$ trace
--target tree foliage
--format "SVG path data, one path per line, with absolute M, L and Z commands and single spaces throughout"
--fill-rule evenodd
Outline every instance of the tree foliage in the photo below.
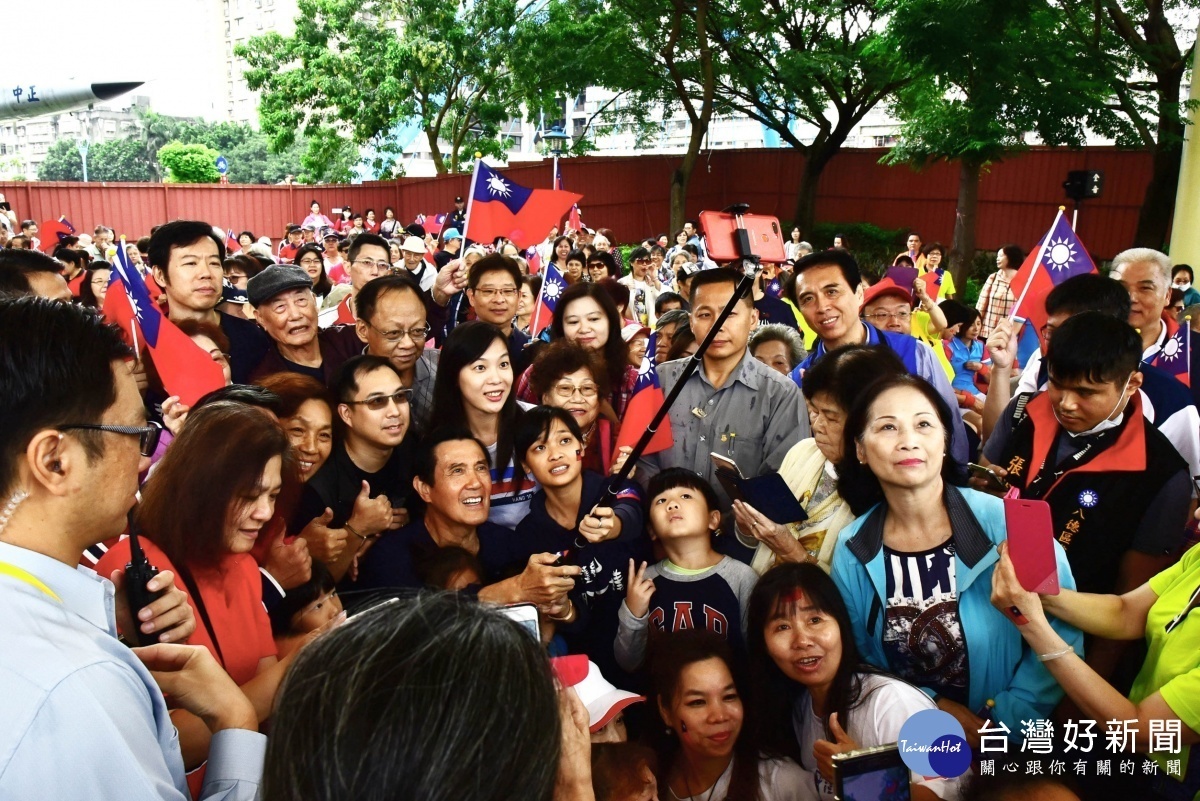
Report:
M 202 144 L 187 144 L 177 141 L 172 141 L 162 147 L 157 154 L 158 160 L 166 172 L 166 181 L 170 183 L 216 183 L 220 177 L 214 162 L 219 156 L 218 152 Z
M 133 139 L 115 139 L 91 145 L 88 154 L 88 175 L 90 181 L 123 182 L 151 182 L 156 180 L 156 174 L 153 167 L 155 160 L 151 157 L 141 142 Z
M 457 172 L 465 168 L 475 152 L 502 157 L 507 149 L 500 136 L 502 122 L 518 114 L 522 93 L 517 89 L 509 57 L 524 37 L 537 37 L 516 0 L 474 0 L 460 4 L 434 0 L 300 0 L 295 34 L 288 38 L 275 33 L 253 38 L 235 51 L 250 64 L 245 76 L 250 88 L 263 91 L 259 109 L 263 128 L 270 131 L 274 150 L 286 149 L 302 134 L 310 140 L 303 160 L 306 167 L 318 171 L 328 167 L 335 142 L 343 137 L 359 147 L 370 147 L 377 155 L 372 166 L 378 176 L 391 174 L 406 144 L 393 134 L 406 123 L 420 125 L 438 173 Z
M 907 52 L 888 47 L 883 37 L 885 0 L 730 0 L 719 5 L 709 22 L 720 56 L 716 96 L 722 113 L 741 113 L 757 121 L 806 156 L 793 222 L 806 231 L 812 226 L 817 184 L 825 167 L 869 111 L 907 84 L 915 73 Z
M 75 140 L 63 138 L 56 141 L 49 147 L 44 160 L 38 169 L 38 179 L 45 181 L 82 181 L 83 177 L 82 157 Z
M 1162 249 L 1173 214 L 1190 102 L 1181 100 L 1181 88 L 1193 58 L 1194 41 L 1186 47 L 1200 2 L 1194 0 L 1052 0 L 1062 12 L 1069 38 L 1064 45 L 1078 51 L 1102 72 L 1110 94 L 1088 121 L 1090 127 L 1121 145 L 1147 148 L 1153 156 L 1153 171 L 1143 199 L 1134 244 Z
M 1050 146 L 1082 146 L 1086 140 L 1085 122 L 1103 108 L 1108 90 L 1094 64 L 1076 49 L 1062 46 L 1068 37 L 1061 13 L 1045 0 L 966 0 L 952 4 L 936 0 L 891 0 L 886 46 L 907 54 L 919 71 L 915 78 L 893 96 L 892 111 L 902 122 L 899 144 L 886 156 L 889 163 L 908 163 L 919 167 L 940 160 L 960 162 L 960 186 L 952 257 L 961 283 L 974 255 L 974 228 L 980 175 L 987 165 L 1026 148 L 1026 135 L 1031 133 Z M 930 46 L 934 43 L 952 41 L 953 47 Z

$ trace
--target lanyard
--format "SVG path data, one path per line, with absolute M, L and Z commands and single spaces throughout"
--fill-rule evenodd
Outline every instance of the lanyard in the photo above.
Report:
M 62 603 L 62 599 L 52 590 L 34 575 L 15 565 L 5 562 L 0 562 L 0 575 L 7 575 L 23 583 L 33 587 L 57 602 Z

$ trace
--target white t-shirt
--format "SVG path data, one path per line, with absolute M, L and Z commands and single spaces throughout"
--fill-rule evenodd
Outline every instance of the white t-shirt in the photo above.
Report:
M 785 759 L 763 759 L 759 761 L 760 793 L 760 801 L 817 801 L 818 797 L 814 788 L 811 775 L 791 760 Z M 714 785 L 690 797 L 681 798 L 668 788 L 662 788 L 666 792 L 659 792 L 661 798 L 679 801 L 737 801 L 727 798 L 734 762 L 732 761 Z
M 862 674 L 862 702 L 850 712 L 848 722 L 838 719 L 848 735 L 862 748 L 897 743 L 901 727 L 912 714 L 922 710 L 937 708 L 932 700 L 921 691 L 905 682 L 890 677 L 872 674 Z M 834 800 L 834 788 L 818 771 L 812 748 L 817 740 L 827 739 L 824 720 L 813 713 L 810 696 L 805 692 L 794 708 L 793 726 L 798 736 L 801 753 L 801 765 L 815 784 L 818 798 L 830 801 Z M 940 798 L 955 801 L 959 798 L 961 790 L 958 779 L 926 779 L 914 773 L 911 780 L 929 789 Z

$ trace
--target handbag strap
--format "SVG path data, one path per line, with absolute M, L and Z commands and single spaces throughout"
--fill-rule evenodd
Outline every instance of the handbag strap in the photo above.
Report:
M 183 580 L 198 612 L 209 634 L 218 659 L 224 667 L 225 662 L 215 629 L 207 612 L 203 598 L 189 570 L 182 566 L 177 566 L 177 572 Z

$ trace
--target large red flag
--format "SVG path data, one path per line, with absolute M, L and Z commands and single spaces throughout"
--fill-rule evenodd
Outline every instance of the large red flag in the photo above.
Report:
M 581 199 L 581 195 L 555 190 L 532 189 L 516 184 L 477 159 L 463 236 L 479 242 L 490 242 L 497 237 L 506 237 L 519 248 L 527 248 L 543 241 L 551 229 L 557 226 L 569 209 Z

